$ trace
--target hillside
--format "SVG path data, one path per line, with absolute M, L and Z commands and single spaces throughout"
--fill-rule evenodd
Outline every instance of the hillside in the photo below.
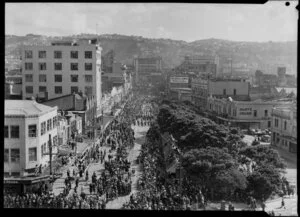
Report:
M 239 65 L 243 65 L 252 70 L 260 69 L 264 70 L 273 65 L 283 64 L 292 69 L 296 74 L 297 53 L 297 42 L 266 42 L 262 43 L 254 42 L 239 42 L 210 38 L 212 39 L 199 40 L 188 43 L 189 42 L 167 39 L 151 39 L 138 36 L 128 36 L 113 34 L 114 35 L 105 34 L 98 36 L 100 40 L 104 53 L 108 52 L 110 49 L 114 49 L 116 57 L 116 61 L 118 61 L 130 64 L 135 56 L 139 56 L 158 55 L 163 57 L 164 67 L 171 68 L 180 64 L 184 55 L 191 54 L 208 54 L 206 55 L 217 54 L 220 58 L 220 66 L 228 64 L 228 58 L 232 56 L 234 64 Z M 5 52 L 7 59 L 19 58 L 20 52 L 20 48 L 22 44 L 26 45 L 33 44 L 41 44 L 45 45 L 49 44 L 54 40 L 72 38 L 86 38 L 97 36 L 85 34 L 62 37 L 50 37 L 31 34 L 24 36 L 5 35 Z

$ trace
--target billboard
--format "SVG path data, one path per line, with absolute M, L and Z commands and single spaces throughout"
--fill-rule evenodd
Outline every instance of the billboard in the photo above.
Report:
M 170 83 L 189 83 L 189 78 L 187 77 L 170 77 Z

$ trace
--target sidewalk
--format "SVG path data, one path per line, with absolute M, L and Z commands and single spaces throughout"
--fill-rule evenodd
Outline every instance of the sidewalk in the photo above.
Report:
M 134 130 L 136 139 L 139 138 L 139 143 L 135 143 L 134 147 L 131 149 L 128 155 L 128 159 L 131 163 L 130 170 L 134 169 L 135 171 L 134 175 L 131 176 L 132 183 L 131 187 L 131 191 L 129 195 L 123 196 L 124 197 L 119 197 L 112 201 L 109 201 L 106 206 L 107 209 L 121 209 L 125 203 L 129 202 L 130 198 L 130 195 L 131 195 L 137 192 L 137 184 L 138 180 L 142 173 L 141 168 L 140 170 L 140 165 L 136 164 L 136 160 L 139 155 L 141 147 L 145 139 L 145 136 L 141 134 L 146 131 L 147 132 L 149 128 L 150 127 L 132 127 Z

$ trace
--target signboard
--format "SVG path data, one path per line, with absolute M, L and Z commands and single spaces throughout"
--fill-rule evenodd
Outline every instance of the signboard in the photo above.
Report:
M 242 115 L 252 115 L 252 108 L 240 108 L 239 110 L 239 114 Z
M 170 77 L 170 83 L 188 83 L 189 82 L 189 78 L 187 77 Z

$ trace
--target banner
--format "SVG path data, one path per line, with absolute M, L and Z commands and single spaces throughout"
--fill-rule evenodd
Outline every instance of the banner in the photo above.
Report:
M 187 77 L 170 77 L 170 83 L 188 83 L 189 82 L 189 78 Z

